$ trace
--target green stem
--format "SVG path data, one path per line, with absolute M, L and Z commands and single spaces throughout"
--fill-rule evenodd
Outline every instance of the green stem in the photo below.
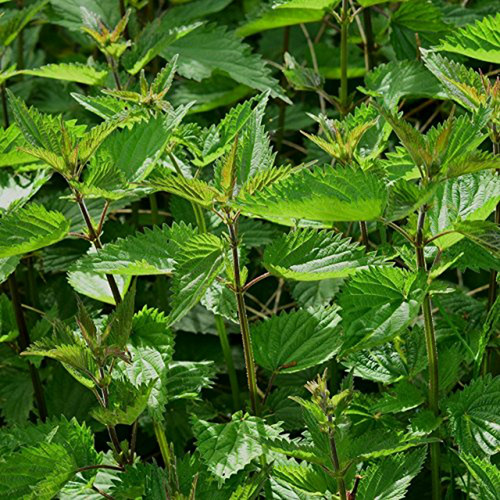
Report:
M 488 294 L 488 311 L 492 308 L 496 300 L 497 292 L 497 273 L 495 270 L 491 270 L 490 273 L 489 285 Z M 498 137 L 495 125 L 494 127 L 493 125 L 492 130 L 493 153 L 496 155 L 498 154 Z M 494 220 L 496 224 L 500 224 L 500 202 L 496 207 Z M 497 175 L 500 175 L 500 170 L 497 169 Z
M 276 139 L 276 147 L 278 151 L 281 149 L 285 129 L 286 107 L 286 103 L 280 99 L 278 104 L 279 108 L 278 126 L 277 130 Z M 287 51 L 288 52 L 289 47 L 290 33 L 290 27 L 286 26 L 283 31 L 282 59 Z M 282 74 L 281 79 L 281 86 L 284 88 L 286 84 L 286 78 L 284 74 Z
M 149 195 L 149 196 L 151 215 L 151 219 L 152 225 L 156 225 L 159 224 L 159 216 L 158 205 L 156 195 L 157 194 L 153 193 Z
M 348 47 L 348 30 L 349 26 L 348 5 L 348 0 L 342 0 L 341 23 L 341 33 L 340 56 L 341 71 L 340 88 L 340 92 L 339 96 L 340 102 L 340 110 L 342 115 L 347 114 L 349 106 L 348 99 L 348 79 L 347 75 L 348 63 L 348 55 L 347 51 Z
M 240 401 L 239 388 L 237 377 L 226 328 L 223 318 L 218 315 L 214 315 L 215 324 L 224 357 L 229 378 L 234 407 L 235 409 L 239 408 Z M 206 233 L 207 231 L 205 218 L 201 208 L 197 203 L 192 203 L 192 207 L 194 212 L 198 228 L 201 233 Z
M 153 421 L 153 426 L 155 434 L 165 466 L 170 473 L 172 472 L 173 460 L 170 447 L 167 440 L 163 426 L 158 421 Z
M 102 245 L 100 241 L 99 236 L 96 232 L 87 209 L 84 201 L 82 197 L 77 192 L 76 196 L 76 200 L 80 208 L 83 217 L 88 229 L 89 235 L 96 249 L 98 250 L 102 249 Z M 110 287 L 116 306 L 121 302 L 121 295 L 115 279 L 113 275 L 106 274 L 106 278 Z
M 439 384 L 438 361 L 438 353 L 433 321 L 431 301 L 429 292 L 424 297 L 422 309 L 424 320 L 424 326 L 426 347 L 429 369 L 429 388 L 428 399 L 429 407 L 434 414 L 439 417 Z M 437 500 L 441 499 L 440 463 L 440 450 L 439 443 L 431 443 L 430 448 L 432 491 L 432 496 L 433 500 Z M 423 205 L 419 212 L 415 245 L 416 247 L 418 269 L 427 272 L 424 251 L 424 243 L 423 232 L 427 207 Z
M 218 333 L 220 342 L 224 357 L 229 378 L 234 410 L 238 409 L 240 405 L 240 399 L 238 382 L 235 369 L 230 346 L 226 327 L 223 318 L 219 315 L 214 315 L 216 329 Z
M 375 47 L 373 31 L 370 7 L 363 8 L 363 21 L 366 40 L 365 47 L 365 66 L 368 71 L 374 67 L 373 55 Z
M 347 496 L 346 487 L 344 479 L 340 474 L 340 463 L 333 431 L 330 430 L 329 435 L 329 442 L 331 459 L 334 467 L 335 472 L 337 475 L 337 484 L 340 500 L 347 500 Z M 329 416 L 329 421 L 331 418 Z
M 238 310 L 238 315 L 242 339 L 245 363 L 247 379 L 249 391 L 251 410 L 253 415 L 257 414 L 257 392 L 256 369 L 254 359 L 253 350 L 247 313 L 244 297 L 244 293 L 241 280 L 238 250 L 238 238 L 234 221 L 230 221 L 228 224 L 233 261 L 234 284 Z

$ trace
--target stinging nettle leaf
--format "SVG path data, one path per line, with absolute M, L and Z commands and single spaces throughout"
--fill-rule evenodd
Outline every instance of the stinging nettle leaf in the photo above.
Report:
M 163 225 L 162 227 L 144 228 L 144 233 L 136 233 L 123 239 L 119 239 L 111 243 L 105 244 L 99 252 L 86 255 L 74 263 L 70 271 L 95 272 L 109 274 L 137 276 L 142 275 L 168 274 L 172 272 L 175 264 L 176 258 L 182 250 L 185 242 L 195 235 L 196 231 L 189 226 L 181 222 L 179 225 L 175 223 L 171 226 Z
M 445 406 L 449 417 L 450 430 L 461 451 L 480 457 L 487 457 L 498 452 L 500 439 L 500 377 L 492 378 L 489 374 L 488 376 L 474 380 L 462 390 L 455 393 L 448 399 Z
M 347 221 L 374 220 L 382 214 L 387 200 L 387 191 L 384 183 L 377 175 L 350 168 L 315 167 L 311 171 L 304 169 L 250 196 L 243 195 L 236 199 L 235 204 L 246 215 L 263 218 L 286 225 L 295 225 L 303 220 L 314 221 L 327 225 L 334 221 Z
M 439 50 L 460 54 L 465 56 L 495 64 L 500 64 L 500 40 L 498 34 L 500 31 L 500 12 L 494 16 L 489 16 L 477 21 L 473 24 L 469 24 L 453 32 L 442 40 L 440 44 L 435 48 Z
M 168 316 L 169 326 L 178 321 L 190 311 L 202 298 L 221 270 L 224 264 L 223 256 L 224 246 L 222 240 L 211 234 L 204 233 L 193 237 L 187 241 L 177 258 L 177 263 L 174 267 L 174 274 L 172 286 L 173 295 L 172 310 Z
M 375 255 L 367 253 L 365 248 L 347 238 L 343 238 L 341 234 L 335 234 L 328 230 L 317 231 L 310 229 L 301 229 L 282 236 L 265 249 L 263 261 L 264 266 L 272 273 L 284 278 L 300 281 L 314 281 L 335 278 L 343 278 L 377 261 Z
M 240 411 L 232 415 L 231 421 L 226 424 L 216 424 L 195 418 L 193 428 L 201 458 L 211 472 L 224 481 L 253 461 L 266 453 L 266 441 L 271 441 L 278 438 L 281 431 L 279 424 L 269 425 L 262 419 L 244 414 Z
M 361 350 L 388 342 L 410 325 L 418 315 L 427 288 L 425 275 L 412 273 L 393 267 L 371 267 L 355 274 L 345 286 L 340 297 L 342 324 L 344 331 L 342 342 L 342 353 Z
M 25 254 L 56 243 L 66 237 L 70 228 L 70 222 L 66 219 L 62 213 L 55 211 L 50 211 L 41 205 L 32 203 L 6 215 L 0 219 L 0 257 L 8 257 Z
M 340 330 L 339 325 L 341 318 L 338 312 L 338 307 L 328 307 L 308 310 L 299 310 L 274 316 L 267 320 L 261 321 L 251 326 L 251 334 L 254 347 L 254 353 L 257 364 L 273 372 L 291 373 L 303 370 L 319 364 L 329 359 L 336 354 L 340 346 Z
M 108 70 L 101 70 L 85 64 L 77 63 L 62 63 L 58 64 L 50 64 L 33 69 L 28 69 L 20 71 L 20 73 L 27 75 L 59 80 L 75 82 L 92 86 L 102 84 L 108 74 Z

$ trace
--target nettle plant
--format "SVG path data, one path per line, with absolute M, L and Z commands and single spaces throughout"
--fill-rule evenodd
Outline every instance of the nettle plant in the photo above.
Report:
M 70 2 L 41 0 L 7 5 L 0 18 L 2 117 L 0 137 L 0 376 L 0 492 L 5 498 L 218 499 L 341 499 L 460 498 L 495 499 L 499 497 L 500 380 L 497 375 L 499 310 L 497 288 L 500 253 L 499 102 L 500 19 L 497 2 L 478 2 L 285 0 L 278 2 L 203 0 L 165 3 L 153 1 Z

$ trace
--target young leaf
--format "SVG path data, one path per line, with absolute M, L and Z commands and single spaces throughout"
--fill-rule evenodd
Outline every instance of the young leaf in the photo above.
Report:
M 360 271 L 353 276 L 344 288 L 340 298 L 342 322 L 344 333 L 342 341 L 342 349 L 343 353 L 360 350 L 379 345 L 389 341 L 410 325 L 418 315 L 427 287 L 424 275 L 416 274 L 392 267 L 373 267 L 366 270 Z
M 175 323 L 188 313 L 201 299 L 222 268 L 223 264 L 223 242 L 215 236 L 210 234 L 200 234 L 192 238 L 185 243 L 183 250 L 177 257 L 177 263 L 174 269 L 172 310 L 169 316 L 169 325 Z
M 224 481 L 253 461 L 266 454 L 266 441 L 271 441 L 279 437 L 281 430 L 279 424 L 267 425 L 261 418 L 245 415 L 241 411 L 232 415 L 231 422 L 224 424 L 215 424 L 195 418 L 193 420 L 193 428 L 197 443 L 198 450 L 202 460 L 211 472 Z
M 8 257 L 25 254 L 53 244 L 61 240 L 68 234 L 70 227 L 70 222 L 66 219 L 62 213 L 45 209 L 42 205 L 33 203 L 6 215 L 0 219 L 0 257 Z
M 288 373 L 297 372 L 317 365 L 329 359 L 337 352 L 340 345 L 340 317 L 336 306 L 312 310 L 299 310 L 274 316 L 267 320 L 259 322 L 251 327 L 251 334 L 254 347 L 254 353 L 257 364 L 273 372 Z
M 458 455 L 467 468 L 469 472 L 477 483 L 480 491 L 480 498 L 486 500 L 496 500 L 500 494 L 500 473 L 497 466 L 479 458 L 467 453 L 462 453 Z
M 375 500 L 379 499 L 390 500 L 399 500 L 405 498 L 409 486 L 412 479 L 417 476 L 422 468 L 426 455 L 426 449 L 423 447 L 407 454 L 397 454 L 386 458 L 382 461 L 376 464 L 370 466 L 362 472 L 362 479 L 359 486 L 358 495 L 364 500 Z
M 59 64 L 50 64 L 33 69 L 26 69 L 19 72 L 22 74 L 52 79 L 74 82 L 92 86 L 95 85 L 101 85 L 108 74 L 108 70 L 100 70 L 88 65 L 77 63 L 63 63 Z
M 346 277 L 376 261 L 375 256 L 366 253 L 365 248 L 338 234 L 334 234 L 328 230 L 318 231 L 310 229 L 302 229 L 287 234 L 275 240 L 273 244 L 265 248 L 263 264 L 270 272 L 283 278 L 301 281 L 314 281 L 326 279 Z
M 39 0 L 23 9 L 14 9 L 3 12 L 3 16 L 0 20 L 0 45 L 5 47 L 10 45 L 17 38 L 19 34 L 28 23 L 49 3 L 49 0 Z
M 451 34 L 444 38 L 436 48 L 440 50 L 459 54 L 476 59 L 496 64 L 500 64 L 500 41 L 497 34 L 500 30 L 500 14 L 495 15 L 489 16 L 477 21 L 473 24 L 469 24 L 455 31 Z
M 295 174 L 275 183 L 252 196 L 245 195 L 237 198 L 235 206 L 250 216 L 263 218 L 287 225 L 294 225 L 302 219 L 328 224 L 334 221 L 374 220 L 382 214 L 387 200 L 386 187 L 377 175 L 350 168 L 324 168 L 316 167 L 310 171 L 303 169 Z
M 461 451 L 480 457 L 493 455 L 498 452 L 498 445 L 500 438 L 500 407 L 499 403 L 500 393 L 500 377 L 493 378 L 488 376 L 474 380 L 462 390 L 455 393 L 449 398 L 446 404 L 446 408 L 450 419 L 449 423 L 451 432 Z
M 114 380 L 111 387 L 109 398 L 109 406 L 106 408 L 100 406 L 95 408 L 90 412 L 93 417 L 104 425 L 116 425 L 121 424 L 128 425 L 132 425 L 147 407 L 148 401 L 152 388 L 152 383 L 136 386 L 128 382 L 118 380 Z

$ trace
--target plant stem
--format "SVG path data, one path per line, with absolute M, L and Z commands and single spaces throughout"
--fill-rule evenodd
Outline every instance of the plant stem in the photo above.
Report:
M 170 448 L 162 425 L 158 421 L 153 421 L 153 426 L 156 438 L 159 445 L 162 458 L 167 469 L 171 473 L 172 469 L 173 460 Z
M 237 232 L 234 220 L 227 223 L 229 232 L 231 249 L 232 251 L 234 279 L 235 294 L 237 302 L 239 320 L 242 339 L 245 363 L 250 399 L 251 410 L 254 415 L 257 413 L 257 393 L 256 370 L 251 339 L 248 319 L 244 297 L 243 287 L 241 282 Z
M 238 383 L 230 346 L 226 327 L 223 318 L 219 315 L 215 315 L 214 317 L 216 329 L 218 334 L 226 365 L 228 371 L 234 410 L 238 409 L 240 404 L 240 399 Z
M 359 222 L 362 238 L 362 242 L 364 246 L 368 249 L 369 247 L 369 243 L 367 227 L 366 221 L 361 221 Z
M 15 274 L 13 273 L 9 278 L 8 283 L 16 321 L 19 333 L 18 343 L 21 350 L 23 351 L 27 349 L 31 342 L 20 299 Z M 40 419 L 45 422 L 47 416 L 47 412 L 43 389 L 37 368 L 28 360 L 28 365 L 38 410 Z
M 276 137 L 276 147 L 278 151 L 280 150 L 284 135 L 286 112 L 286 104 L 283 100 L 279 100 L 279 108 L 278 127 Z M 283 32 L 282 59 L 287 51 L 288 52 L 289 47 L 290 33 L 290 26 L 285 26 Z M 286 83 L 286 78 L 284 74 L 282 74 L 281 79 L 281 86 L 284 87 Z
M 365 47 L 365 65 L 367 70 L 370 70 L 373 66 L 373 55 L 375 47 L 373 31 L 370 7 L 363 8 L 363 19 L 365 35 L 366 39 Z
M 223 318 L 219 315 L 214 315 L 215 324 L 226 365 L 229 378 L 234 408 L 239 408 L 240 401 L 239 388 L 237 377 L 226 328 Z M 203 212 L 200 206 L 196 203 L 192 203 L 192 206 L 200 233 L 207 233 L 207 228 Z
M 430 294 L 426 293 L 423 301 L 422 308 L 424 319 L 424 326 L 426 347 L 429 367 L 429 389 L 428 400 L 431 411 L 437 416 L 439 415 L 439 384 L 438 361 L 438 353 L 434 328 L 431 303 Z M 433 500 L 439 500 L 441 496 L 440 467 L 440 452 L 439 443 L 431 443 L 430 447 L 432 490 L 432 496 Z M 423 233 L 427 207 L 424 205 L 419 211 L 417 226 L 417 231 L 415 244 L 417 257 L 417 265 L 420 270 L 427 272 L 424 251 L 424 244 Z
M 156 195 L 157 194 L 153 193 L 149 195 L 150 206 L 151 212 L 151 219 L 152 225 L 155 225 L 159 224 L 159 218 L 158 205 Z
M 497 273 L 495 270 L 491 270 L 490 273 L 489 285 L 488 294 L 488 311 L 492 308 L 496 300 L 497 292 Z M 495 126 L 492 127 L 492 132 L 493 154 L 498 155 L 498 136 L 497 131 Z M 500 224 L 500 203 L 496 205 L 495 216 L 495 222 L 497 225 Z M 500 170 L 497 170 L 497 175 L 500 175 Z
M 340 91 L 339 97 L 340 101 L 340 110 L 342 115 L 347 114 L 349 106 L 348 99 L 348 79 L 347 75 L 348 63 L 347 55 L 348 43 L 347 45 L 348 37 L 349 20 L 348 11 L 348 0 L 342 0 L 341 23 L 341 34 L 340 57 L 341 70 Z
M 334 436 L 333 431 L 329 431 L 329 442 L 331 458 L 335 471 L 338 474 L 340 470 L 340 464 Z M 340 500 L 346 500 L 347 498 L 346 488 L 344 478 L 339 475 L 337 478 L 337 484 Z
M 88 229 L 89 235 L 96 249 L 100 250 L 102 247 L 99 236 L 96 232 L 92 222 L 88 211 L 84 201 L 82 197 L 76 192 L 76 200 L 80 208 L 83 217 Z M 106 278 L 110 287 L 116 305 L 122 302 L 121 295 L 115 279 L 113 275 L 106 274 Z

